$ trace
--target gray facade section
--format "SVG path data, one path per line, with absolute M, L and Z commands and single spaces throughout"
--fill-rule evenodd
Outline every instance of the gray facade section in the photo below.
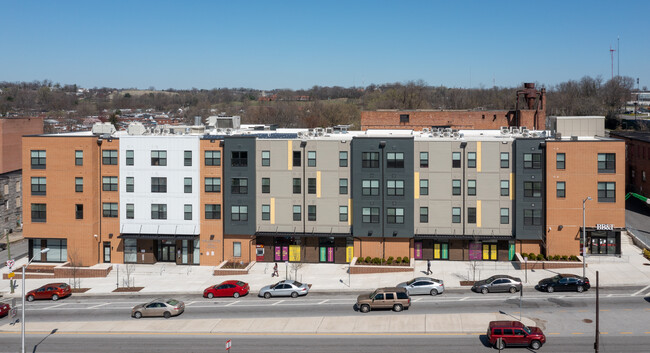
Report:
M 17 170 L 0 175 L 0 236 L 2 236 L 6 233 L 16 231 L 22 227 L 22 193 L 23 189 L 22 184 L 22 170 Z
M 223 220 L 224 226 L 224 234 L 251 235 L 255 234 L 256 206 L 255 192 L 256 188 L 256 137 L 233 136 L 224 138 L 223 161 L 224 179 L 222 182 L 222 187 L 224 198 Z M 233 206 L 247 206 L 247 220 L 233 220 L 232 209 Z M 233 181 L 236 179 L 243 179 L 247 180 L 247 193 L 233 193 Z M 242 166 L 241 159 L 233 161 L 233 153 L 235 153 L 235 157 L 241 157 L 240 152 L 246 152 L 246 165 Z
M 516 240 L 530 240 L 545 241 L 545 234 L 544 230 L 545 224 L 545 168 L 546 160 L 544 139 L 515 139 L 513 151 L 514 156 L 513 160 L 515 172 L 515 228 Z M 524 154 L 540 155 L 540 168 L 525 168 Z M 539 183 L 540 186 L 539 195 L 525 195 L 525 183 Z M 526 211 L 540 214 L 539 225 L 531 224 L 526 224 Z

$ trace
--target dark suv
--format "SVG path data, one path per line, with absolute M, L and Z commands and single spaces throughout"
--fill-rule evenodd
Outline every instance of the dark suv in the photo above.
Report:
M 358 296 L 356 305 L 362 313 L 366 313 L 373 309 L 392 309 L 397 312 L 410 308 L 410 298 L 405 288 L 391 287 L 386 288 L 380 288 L 369 294 L 363 294 Z
M 518 346 L 529 347 L 535 350 L 539 349 L 546 341 L 546 337 L 540 328 L 536 327 L 528 327 L 518 321 L 490 321 L 487 332 L 487 336 L 490 343 L 495 348 L 500 350 L 512 346 Z

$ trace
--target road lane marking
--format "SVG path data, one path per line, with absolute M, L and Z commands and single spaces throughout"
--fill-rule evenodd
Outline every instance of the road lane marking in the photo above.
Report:
M 605 335 L 609 333 L 607 332 L 600 332 L 600 334 L 601 334 Z
M 581 332 L 574 332 L 571 334 L 576 335 L 582 335 L 585 333 Z
M 650 288 L 650 285 L 647 286 L 640 290 L 632 294 L 631 295 L 631 296 L 635 296 L 641 293 L 646 291 L 646 290 Z
M 624 334 L 628 335 L 629 334 L 630 335 L 634 333 L 632 332 L 620 332 L 620 334 Z
M 186 306 L 193 305 L 191 304 L 196 303 L 196 301 L 191 301 L 191 302 L 185 304 Z
M 417 298 L 413 300 L 411 301 L 413 302 L 417 302 L 423 299 L 424 298 Z
M 609 297 L 607 298 L 612 297 L 613 294 L 608 294 L 607 297 Z
M 554 333 L 548 333 L 548 335 L 558 335 L 561 333 L 557 333 L 553 332 Z
M 240 300 L 235 300 L 237 301 L 234 301 L 228 304 L 224 305 L 224 306 L 228 307 L 226 306 L 231 306 L 235 304 L 240 302 Z
M 608 309 L 600 309 L 601 312 L 607 312 L 611 310 Z
M 66 303 L 62 303 L 57 305 L 47 307 L 40 310 L 44 310 L 60 307 L 64 305 L 66 305 Z
M 328 300 L 329 299 L 326 299 L 318 303 L 319 305 L 322 304 L 326 303 Z
M 273 305 L 277 305 L 285 301 L 286 300 L 281 300 L 277 302 L 272 304 Z
M 457 301 L 464 301 L 470 298 L 468 297 L 464 297 L 459 300 Z
M 87 308 L 90 309 L 99 308 L 99 307 L 111 304 L 112 303 L 102 303 L 104 304 L 100 304 L 89 307 Z

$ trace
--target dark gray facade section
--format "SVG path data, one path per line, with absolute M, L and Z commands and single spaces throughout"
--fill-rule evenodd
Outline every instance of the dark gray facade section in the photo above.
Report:
M 532 240 L 545 241 L 545 168 L 546 160 L 544 139 L 533 139 L 523 138 L 514 140 L 513 147 L 513 163 L 515 175 L 515 186 L 514 225 L 515 235 L 517 240 Z M 534 156 L 539 154 L 539 168 L 526 168 L 525 154 L 530 154 Z M 536 185 L 530 183 L 539 183 L 540 187 L 539 191 L 533 191 L 533 196 L 530 191 L 526 195 L 525 186 L 528 182 L 529 185 Z M 531 218 L 526 216 L 527 210 L 530 217 L 530 213 L 540 215 L 540 219 L 532 219 L 532 223 L 540 223 L 538 224 L 531 224 Z M 536 166 L 537 162 L 533 160 L 533 166 Z M 528 225 L 525 219 L 528 218 Z
M 224 205 L 223 214 L 224 234 L 243 235 L 255 235 L 256 209 L 256 138 L 253 136 L 234 136 L 224 138 L 224 146 L 223 167 L 224 179 L 222 187 L 224 197 L 223 201 Z M 247 220 L 233 220 L 232 210 L 232 206 L 247 206 Z M 247 182 L 247 193 L 241 193 L 241 187 L 237 188 L 240 192 L 233 192 L 233 179 L 245 179 Z M 241 152 L 246 152 L 246 162 L 244 166 Z
M 373 238 L 390 237 L 409 238 L 413 237 L 414 197 L 414 150 L 413 137 L 354 137 L 351 144 L 351 188 L 353 215 L 352 230 L 354 237 Z M 363 195 L 363 180 L 378 180 L 379 191 L 378 195 Z M 403 195 L 389 195 L 387 185 L 388 180 L 393 181 L 404 181 Z M 403 168 L 388 167 L 388 153 L 403 153 Z M 363 208 L 379 208 L 378 223 L 364 222 Z M 364 167 L 363 153 L 378 153 L 378 165 L 374 167 Z M 404 223 L 388 223 L 387 210 L 390 209 L 403 210 L 403 215 L 395 214 L 396 218 L 402 217 Z
M 4 236 L 5 232 L 9 233 L 17 230 L 22 227 L 22 193 L 24 189 L 22 185 L 22 170 L 8 172 L 0 175 L 0 237 Z M 29 188 L 28 190 L 23 192 L 29 192 Z M 29 184 L 27 187 L 31 187 Z

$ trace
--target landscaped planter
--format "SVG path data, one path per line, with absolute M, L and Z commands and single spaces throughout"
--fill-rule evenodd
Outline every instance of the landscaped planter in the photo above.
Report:
M 401 265 L 356 265 L 357 257 L 354 257 L 350 265 L 350 274 L 358 274 L 381 273 L 408 272 L 414 272 L 414 259 L 410 259 L 409 266 Z
M 240 275 L 244 275 L 248 274 L 250 269 L 256 262 L 254 261 L 250 263 L 244 268 L 226 268 L 229 261 L 224 261 L 218 265 L 215 269 L 213 273 L 214 276 L 225 276 Z
M 517 253 L 516 252 L 514 261 L 518 269 L 527 269 L 531 270 L 550 269 L 575 268 L 582 268 L 583 265 L 581 256 L 577 256 L 579 261 L 545 261 L 529 260 L 525 262 L 521 254 Z

